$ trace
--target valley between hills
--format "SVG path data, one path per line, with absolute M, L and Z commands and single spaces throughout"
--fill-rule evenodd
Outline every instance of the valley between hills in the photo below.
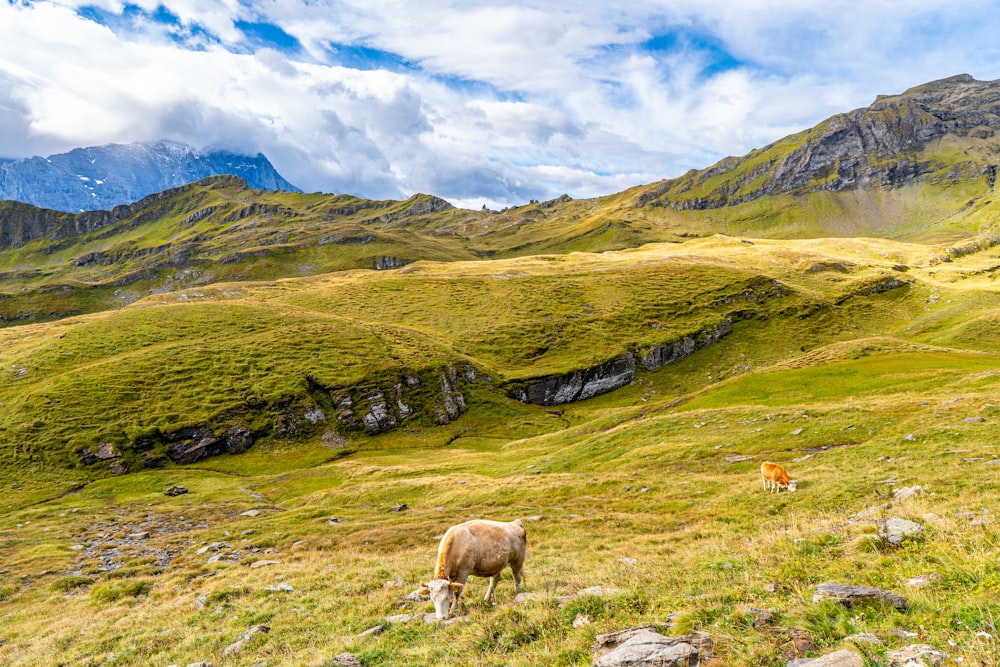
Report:
M 0 202 L 0 663 L 14 665 L 607 665 L 598 636 L 643 625 L 697 645 L 696 665 L 781 665 L 840 652 L 845 664 L 890 665 L 917 644 L 948 655 L 935 664 L 996 665 L 1000 539 L 997 513 L 999 457 L 994 431 L 1000 407 L 1000 248 L 994 192 L 1000 84 L 961 76 L 909 90 L 703 171 L 594 200 L 553 199 L 499 211 L 466 211 L 426 194 L 398 202 L 250 189 L 235 177 L 215 176 L 108 211 L 71 214 Z M 410 594 L 432 576 L 438 540 L 447 527 L 470 518 L 522 519 L 529 539 L 523 592 L 504 573 L 493 605 L 480 601 L 487 581 L 470 578 L 457 623 L 424 622 L 430 605 Z M 903 595 L 905 606 L 879 600 L 854 606 L 814 597 L 824 582 L 873 587 Z M 798 481 L 797 492 L 765 493 L 758 469 L 764 460 L 781 462 Z

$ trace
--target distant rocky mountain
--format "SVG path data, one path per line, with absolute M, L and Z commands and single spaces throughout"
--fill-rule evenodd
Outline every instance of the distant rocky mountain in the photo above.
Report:
M 214 175 L 229 174 L 242 178 L 250 187 L 267 190 L 299 191 L 282 177 L 263 154 L 252 156 L 222 151 L 202 152 L 182 143 L 162 141 L 154 143 L 115 144 L 77 149 L 62 154 L 13 160 L 0 160 L 0 200 L 16 200 L 44 208 L 70 212 L 94 210 L 109 210 L 118 205 L 132 203 L 148 195 Z
M 856 190 L 893 189 L 915 182 L 948 186 L 961 181 L 978 181 L 983 190 L 992 190 L 1000 157 L 1000 81 L 978 81 L 966 73 L 914 87 L 898 95 L 879 95 L 870 106 L 835 115 L 812 128 L 784 138 L 740 157 L 727 157 L 713 166 L 641 188 L 637 203 L 683 210 L 708 210 L 748 203 L 766 196 L 786 194 L 795 196 Z

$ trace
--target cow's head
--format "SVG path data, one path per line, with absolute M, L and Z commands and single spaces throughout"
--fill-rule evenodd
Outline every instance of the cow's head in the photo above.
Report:
M 796 480 L 790 480 L 787 485 L 787 489 L 789 492 L 793 492 L 796 490 L 797 482 Z
M 446 579 L 440 578 L 436 578 L 425 585 L 419 592 L 422 595 L 428 595 L 433 603 L 435 608 L 435 615 L 437 619 L 445 619 L 449 617 L 452 609 L 463 587 L 463 584 L 452 582 Z

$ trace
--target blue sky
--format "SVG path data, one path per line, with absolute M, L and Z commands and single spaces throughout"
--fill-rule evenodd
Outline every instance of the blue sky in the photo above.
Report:
M 566 193 L 578 198 L 606 194 L 710 165 L 724 156 L 741 154 L 838 113 L 869 104 L 877 94 L 893 94 L 928 81 L 965 72 L 985 81 L 1000 78 L 999 6 L 993 2 L 906 0 L 859 2 L 840 0 L 647 0 L 642 2 L 438 0 L 405 3 L 387 0 L 0 0 L 0 158 L 45 155 L 87 145 L 168 139 L 203 147 L 265 153 L 284 176 L 303 189 L 384 198 L 429 192 L 471 208 L 504 206 Z

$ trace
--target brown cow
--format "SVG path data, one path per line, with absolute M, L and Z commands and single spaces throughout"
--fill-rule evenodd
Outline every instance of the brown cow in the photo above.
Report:
M 473 520 L 448 528 L 440 543 L 434 578 L 419 591 L 424 595 L 429 595 L 435 607 L 435 614 L 438 619 L 446 619 L 455 608 L 468 576 L 489 577 L 490 581 L 485 597 L 485 601 L 490 601 L 501 572 L 509 565 L 513 573 L 516 591 L 521 586 L 521 572 L 526 555 L 526 533 L 519 519 L 511 522 L 501 522 L 486 520 Z
M 772 490 L 777 493 L 782 487 L 793 493 L 796 489 L 797 481 L 791 479 L 785 469 L 779 464 L 765 461 L 761 465 L 761 474 L 763 483 L 765 490 Z

